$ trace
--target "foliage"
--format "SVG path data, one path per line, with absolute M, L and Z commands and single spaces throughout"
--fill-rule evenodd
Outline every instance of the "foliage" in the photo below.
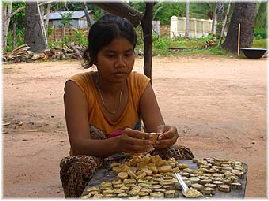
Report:
M 186 13 L 186 3 L 182 2 L 157 2 L 153 9 L 153 20 L 159 20 L 161 23 L 161 25 L 169 25 L 170 23 L 170 18 L 173 16 L 181 17 L 185 17 Z M 212 18 L 213 7 L 214 3 L 206 2 L 202 2 L 204 3 L 198 2 L 200 3 L 190 3 L 190 17 L 195 18 L 200 18 L 205 19 Z M 141 2 L 132 2 L 128 4 L 133 8 L 142 13 L 144 13 L 145 9 L 145 3 Z M 225 7 L 227 7 L 227 4 L 225 4 Z
M 66 45 L 80 45 L 86 47 L 88 45 L 87 38 L 84 34 L 82 30 L 76 29 L 72 29 L 74 30 L 74 34 L 71 36 L 72 35 L 67 35 L 62 38 L 62 40 L 58 41 L 53 41 L 53 39 L 50 39 L 48 42 L 48 44 L 49 48 L 56 47 L 62 47 Z
M 257 39 L 263 39 L 267 38 L 267 33 L 266 29 L 262 28 L 258 29 L 254 29 L 254 35 L 255 39 L 259 40 Z
M 186 3 L 182 2 L 157 2 L 153 9 L 153 20 L 159 20 L 161 23 L 161 25 L 169 25 L 170 23 L 171 16 L 184 17 L 186 16 Z M 214 6 L 215 3 L 207 2 L 199 2 L 197 3 L 190 3 L 190 17 L 193 18 L 212 19 L 212 15 Z M 136 10 L 142 13 L 144 13 L 145 7 L 145 3 L 143 2 L 132 2 L 128 4 Z M 223 6 L 227 9 L 228 4 L 226 2 Z
M 215 55 L 223 55 L 227 54 L 227 51 L 223 49 L 220 47 L 212 47 L 214 48 L 209 48 L 209 52 Z
M 211 48 L 205 49 L 204 46 L 206 41 L 212 39 L 212 36 L 210 35 L 206 37 L 197 38 L 193 38 L 189 40 L 188 40 L 184 38 L 177 37 L 179 38 L 173 39 L 163 38 L 156 35 L 153 35 L 152 50 L 152 55 L 155 56 L 161 56 L 182 55 L 186 54 L 205 53 L 218 55 L 222 55 L 226 54 L 226 51 L 216 45 L 216 46 Z M 171 53 L 170 48 L 177 48 L 183 50 L 180 52 L 172 52 Z M 136 50 L 139 51 L 143 50 L 143 44 L 138 44 Z
M 143 35 L 142 26 L 139 26 L 135 28 L 135 30 L 137 34 L 137 45 L 139 45 L 143 44 Z
M 82 3 L 77 3 L 70 1 L 69 2 L 65 1 L 66 2 L 62 1 L 57 1 L 59 2 L 53 2 L 51 5 L 51 10 L 52 12 L 57 11 L 73 11 L 80 10 L 82 9 L 81 4 Z
M 15 48 L 23 44 L 24 44 L 24 33 L 25 33 L 24 29 L 17 29 L 16 32 L 16 45 L 15 43 L 14 48 Z M 13 33 L 11 32 L 8 33 L 7 44 L 7 48 L 4 50 L 7 52 L 11 52 L 13 49 L 12 50 L 13 40 Z
M 203 48 L 205 43 L 207 40 L 211 40 L 212 38 L 212 36 L 208 35 L 210 36 L 198 38 L 192 38 L 194 39 L 187 40 L 183 38 L 178 37 L 176 40 L 171 40 L 171 42 L 169 47 L 172 48 L 191 48 L 198 49 Z
M 219 40 L 220 37 L 223 24 L 223 22 L 218 22 L 217 25 L 216 30 L 217 30 L 216 34 L 216 38 L 218 38 Z
M 93 13 L 93 19 L 97 21 L 97 20 L 101 18 L 103 14 L 101 9 L 96 9 Z
M 170 20 L 172 16 L 184 16 L 185 14 L 185 3 L 178 3 L 164 2 L 160 2 L 155 5 L 153 9 L 153 20 L 159 20 L 162 26 L 163 25 L 168 25 L 170 24 Z
M 257 39 L 253 40 L 252 47 L 255 48 L 267 48 L 267 41 L 268 40 L 264 39 L 255 40 Z
M 68 13 L 63 13 L 59 14 L 61 15 L 61 24 L 65 27 L 70 27 L 71 25 L 71 23 L 70 23 L 72 19 L 72 12 Z
M 208 3 L 202 2 L 204 3 L 191 3 L 190 5 L 190 9 L 191 17 L 196 18 L 207 19 L 209 19 L 207 18 L 212 19 L 213 7 L 213 3 Z
M 158 35 L 154 34 L 153 33 L 152 42 L 153 42 L 152 46 L 157 49 L 164 50 L 168 50 L 170 42 L 170 39 L 158 37 Z
M 256 7 L 258 7 L 255 19 L 255 28 L 258 29 L 266 29 L 266 24 L 267 12 L 266 7 L 267 9 L 267 1 L 266 3 L 264 2 L 262 3 L 260 3 L 259 6 Z
M 51 36 L 52 32 L 53 34 L 54 28 L 53 26 L 48 26 L 48 37 Z
M 86 6 L 87 4 L 88 10 L 92 10 L 93 12 L 93 16 L 94 20 L 96 20 L 100 19 L 103 15 L 103 10 L 97 6 L 95 6 L 95 5 L 91 3 L 87 3 Z
M 16 23 L 17 30 L 18 29 L 24 29 L 25 25 L 25 9 L 22 9 L 22 10 L 18 12 L 14 15 L 11 18 L 11 20 L 9 26 L 11 30 L 12 28 L 14 23 Z M 21 7 L 26 6 L 26 3 L 18 2 L 17 3 L 13 2 L 12 3 L 12 12 L 16 11 L 19 7 Z
M 129 5 L 131 7 L 137 11 L 141 13 L 144 13 L 145 9 L 145 5 L 147 5 L 143 2 L 130 2 Z
M 88 44 L 88 41 L 86 35 L 85 37 L 83 31 L 76 29 L 75 30 L 75 38 L 74 43 L 80 45 L 84 46 L 85 48 Z

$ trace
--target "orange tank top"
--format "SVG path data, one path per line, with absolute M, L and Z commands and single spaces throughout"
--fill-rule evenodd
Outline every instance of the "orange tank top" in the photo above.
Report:
M 114 130 L 120 130 L 127 127 L 131 128 L 136 129 L 137 124 L 140 120 L 139 113 L 139 105 L 140 99 L 145 89 L 148 84 L 150 79 L 144 75 L 136 72 L 131 72 L 127 79 L 127 83 L 129 92 L 128 102 L 122 114 L 117 121 L 113 122 L 107 119 L 103 113 L 101 109 L 100 103 L 98 99 L 98 93 L 96 89 L 92 75 L 95 71 L 90 71 L 88 72 L 74 75 L 69 79 L 75 82 L 79 87 L 85 95 L 87 100 L 88 106 L 92 109 L 88 111 L 88 116 L 89 126 L 93 126 L 101 130 L 107 135 L 111 134 Z

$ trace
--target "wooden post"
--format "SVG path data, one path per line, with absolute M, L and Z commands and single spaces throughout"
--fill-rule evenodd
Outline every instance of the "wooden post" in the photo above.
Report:
M 62 49 L 64 45 L 65 29 L 65 26 L 63 26 L 62 29 L 62 34 L 61 32 L 62 36 L 61 34 L 62 40 L 61 39 L 62 42 Z
M 16 48 L 16 37 L 17 39 L 16 34 L 16 23 L 13 23 L 13 37 L 12 46 L 12 50 Z
M 151 84 L 152 82 L 152 17 L 153 3 L 146 3 L 146 8 L 143 20 L 142 21 L 142 26 L 144 37 L 144 73 L 147 77 L 151 79 Z
M 240 54 L 240 22 L 238 25 L 238 57 Z
M 49 27 L 49 17 L 50 13 L 51 3 L 48 3 L 47 6 L 46 16 L 45 27 L 47 35 L 48 39 L 49 37 L 48 31 Z
M 56 40 L 56 27 L 57 26 L 53 25 L 53 30 L 54 28 L 53 33 L 53 37 L 55 43 Z

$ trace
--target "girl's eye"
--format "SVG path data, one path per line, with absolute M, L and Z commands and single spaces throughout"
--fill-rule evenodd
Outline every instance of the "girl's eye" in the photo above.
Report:
M 106 55 L 106 57 L 110 58 L 114 58 L 116 56 L 114 55 Z
M 129 53 L 125 54 L 125 57 L 129 57 L 133 56 L 133 53 Z

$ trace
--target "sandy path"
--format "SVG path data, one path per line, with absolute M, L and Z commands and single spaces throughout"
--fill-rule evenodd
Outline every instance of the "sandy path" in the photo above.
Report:
M 199 56 L 189 56 L 162 58 L 153 58 L 153 87 L 155 91 L 165 120 L 168 124 L 177 126 L 182 135 L 178 142 L 190 147 L 196 157 L 216 157 L 234 159 L 247 163 L 249 168 L 246 197 L 266 197 L 266 63 L 265 59 L 255 60 L 224 58 L 213 56 Z M 64 197 L 59 177 L 59 160 L 68 154 L 69 144 L 64 121 L 63 92 L 64 82 L 66 78 L 76 73 L 84 71 L 78 62 L 72 61 L 54 62 L 4 65 L 3 83 L 4 95 L 4 122 L 12 122 L 9 126 L 4 127 L 3 147 L 4 153 L 4 197 Z M 136 71 L 142 72 L 143 60 L 137 59 L 135 66 Z M 23 126 L 18 126 L 19 121 L 23 122 Z

